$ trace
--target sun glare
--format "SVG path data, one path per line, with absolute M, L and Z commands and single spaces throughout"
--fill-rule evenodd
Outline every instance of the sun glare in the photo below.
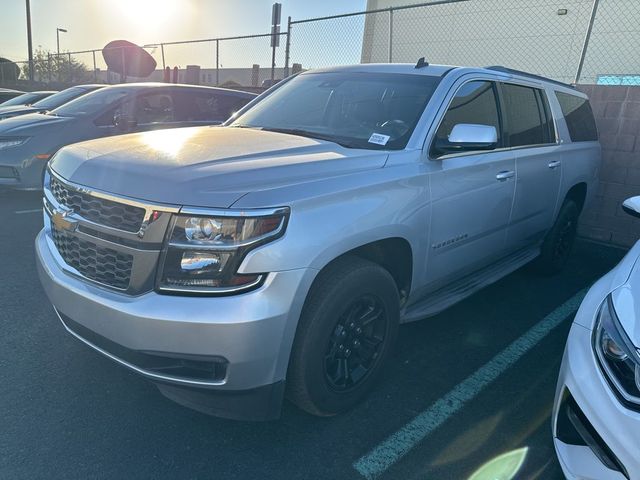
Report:
M 175 157 L 189 140 L 196 132 L 196 130 L 189 128 L 180 128 L 161 131 L 150 131 L 142 134 L 143 141 L 146 145 L 160 154 L 171 158 Z
M 171 20 L 177 9 L 180 3 L 173 0 L 117 0 L 118 11 L 126 20 L 130 22 L 141 30 L 148 31 L 152 31 Z

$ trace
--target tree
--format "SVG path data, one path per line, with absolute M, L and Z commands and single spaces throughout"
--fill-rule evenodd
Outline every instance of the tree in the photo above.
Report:
M 85 64 L 67 53 L 56 54 L 42 49 L 37 49 L 34 53 L 33 61 L 34 77 L 35 81 L 53 81 L 69 83 L 84 83 L 93 79 L 93 74 L 90 72 Z M 24 64 L 22 70 L 22 78 L 29 78 L 29 64 Z

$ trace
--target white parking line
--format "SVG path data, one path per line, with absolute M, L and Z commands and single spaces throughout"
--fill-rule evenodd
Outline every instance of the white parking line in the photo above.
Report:
M 21 210 L 13 212 L 16 214 L 23 214 L 34 213 L 38 213 L 42 212 L 42 208 L 37 208 L 39 209 Z
M 400 429 L 355 462 L 353 466 L 361 475 L 368 479 L 376 478 L 397 462 L 421 441 L 462 408 L 542 340 L 554 329 L 560 325 L 566 318 L 577 310 L 588 289 L 584 289 L 576 294 L 545 317 L 491 360 Z

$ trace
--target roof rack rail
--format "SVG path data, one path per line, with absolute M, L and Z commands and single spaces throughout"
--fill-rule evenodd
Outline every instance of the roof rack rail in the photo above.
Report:
M 577 88 L 573 85 L 569 84 L 542 76 L 523 71 L 518 70 L 498 65 L 484 67 L 487 69 L 504 73 L 514 74 L 527 77 L 534 79 L 552 83 L 565 87 L 574 89 Z

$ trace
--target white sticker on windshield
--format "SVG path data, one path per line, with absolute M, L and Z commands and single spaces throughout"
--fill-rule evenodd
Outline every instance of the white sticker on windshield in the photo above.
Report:
M 368 141 L 370 143 L 372 143 L 385 146 L 386 144 L 390 138 L 390 136 L 377 133 L 373 133 L 370 137 Z

